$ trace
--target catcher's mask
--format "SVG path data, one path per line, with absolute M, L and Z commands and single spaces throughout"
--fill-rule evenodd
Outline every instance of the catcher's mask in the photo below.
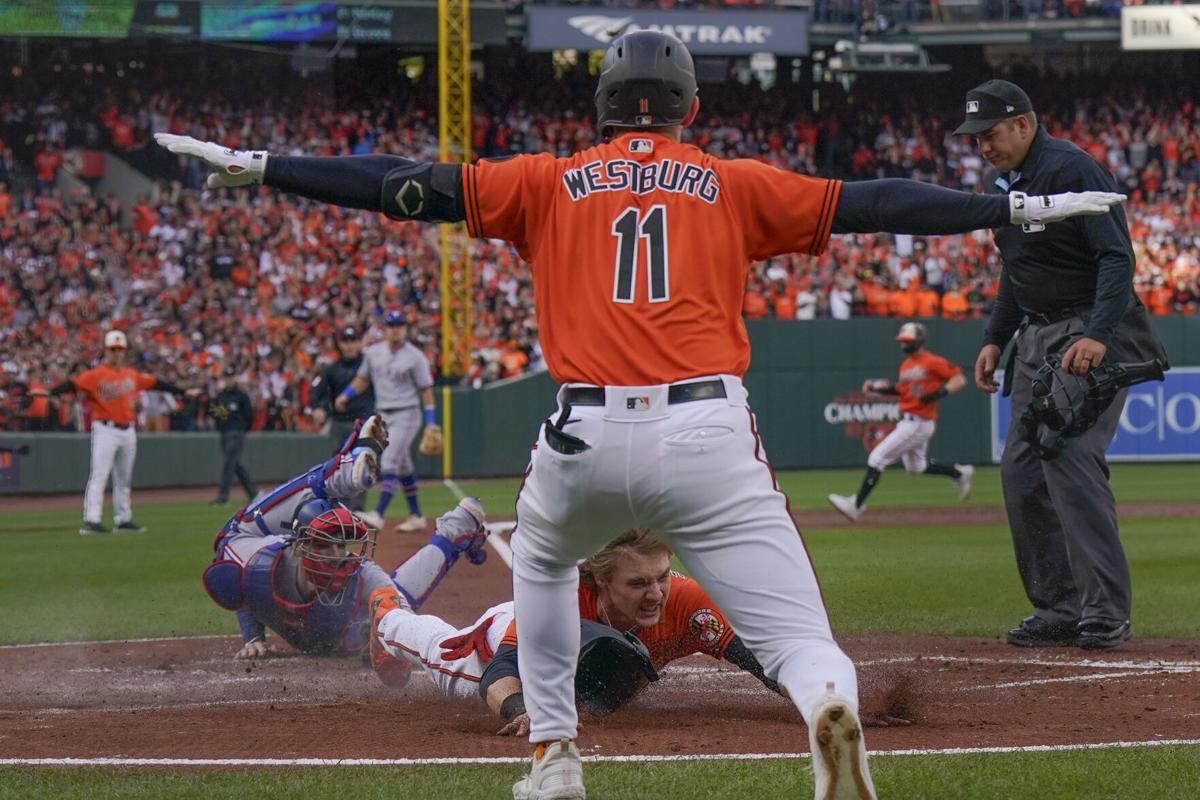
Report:
M 609 138 L 613 126 L 636 128 L 666 127 L 683 123 L 687 118 L 697 93 L 697 84 L 692 56 L 682 42 L 671 34 L 650 30 L 639 30 L 622 35 L 612 42 L 604 56 L 595 97 L 598 126 L 603 138 Z
M 300 567 L 306 578 L 318 589 L 317 598 L 322 604 L 333 605 L 340 603 L 347 583 L 373 555 L 376 542 L 374 531 L 370 529 L 344 505 L 324 499 L 314 499 L 306 502 L 297 509 L 292 526 L 295 536 L 293 547 L 301 561 Z
M 901 343 L 901 348 L 903 352 L 910 354 L 914 353 L 922 347 L 926 340 L 927 333 L 924 325 L 917 322 L 907 322 L 902 325 L 895 339 L 897 341 Z
M 1157 360 L 1131 364 L 1105 363 L 1082 376 L 1063 371 L 1059 354 L 1046 355 L 1043 365 L 1035 372 L 1031 382 L 1032 400 L 1021 416 L 1022 437 L 1044 461 L 1054 458 L 1065 448 L 1069 439 L 1080 435 L 1093 426 L 1112 403 L 1121 388 L 1146 381 L 1163 379 L 1163 364 Z

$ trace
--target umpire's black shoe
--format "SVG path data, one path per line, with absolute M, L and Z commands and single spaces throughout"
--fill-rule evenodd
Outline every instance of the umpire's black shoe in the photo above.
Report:
M 1018 626 L 1007 633 L 1007 642 L 1013 645 L 1024 647 L 1038 647 L 1069 646 L 1077 643 L 1078 633 L 1078 623 L 1071 622 L 1059 623 L 1050 623 L 1034 614 L 1023 620 Z
M 1081 648 L 1090 650 L 1115 648 L 1129 640 L 1132 636 L 1132 630 L 1130 621 L 1093 620 L 1081 623 L 1078 627 L 1076 644 Z

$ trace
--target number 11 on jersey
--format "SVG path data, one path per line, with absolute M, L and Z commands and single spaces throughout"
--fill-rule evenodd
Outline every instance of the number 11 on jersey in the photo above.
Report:
M 625 209 L 612 223 L 611 230 L 617 241 L 613 301 L 619 303 L 634 303 L 640 240 L 645 239 L 648 258 L 648 281 L 649 301 L 653 303 L 669 301 L 669 256 L 666 232 L 667 228 L 666 207 L 660 204 L 651 207 L 642 215 L 639 208 L 633 207 Z

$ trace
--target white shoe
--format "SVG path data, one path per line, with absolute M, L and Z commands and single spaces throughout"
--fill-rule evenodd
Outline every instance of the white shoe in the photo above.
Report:
M 972 482 L 975 471 L 975 467 L 971 465 L 965 465 L 955 464 L 955 468 L 959 471 L 961 477 L 954 479 L 953 483 L 958 488 L 960 502 L 964 502 L 970 497 L 972 490 Z
M 358 439 L 365 439 L 367 438 L 375 440 L 379 445 L 381 449 L 386 449 L 388 442 L 388 431 L 386 422 L 381 415 L 376 414 L 367 418 L 359 430 Z
M 382 529 L 384 522 L 383 517 L 376 511 L 361 511 L 356 513 L 360 520 L 370 528 L 376 530 Z
M 841 513 L 851 521 L 857 521 L 866 509 L 865 505 L 860 508 L 857 504 L 857 498 L 854 496 L 847 496 L 835 494 L 828 494 L 828 501 Z
M 513 785 L 513 800 L 586 800 L 586 792 L 583 782 L 581 757 L 573 741 L 565 739 L 540 746 L 535 752 L 529 774 Z
M 427 524 L 427 519 L 423 516 L 411 515 L 404 521 L 395 526 L 396 531 L 404 532 L 419 531 L 424 530 Z
M 815 800 L 877 800 L 869 770 L 861 723 L 848 699 L 835 693 L 831 682 L 826 694 L 814 709 L 809 726 L 809 733 L 815 789 Z

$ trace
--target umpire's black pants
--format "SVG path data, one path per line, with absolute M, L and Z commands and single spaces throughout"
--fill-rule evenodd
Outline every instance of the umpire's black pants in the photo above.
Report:
M 1020 436 L 1019 415 L 1031 403 L 1031 379 L 1047 354 L 1061 353 L 1085 332 L 1085 321 L 1077 316 L 1044 325 L 1030 324 L 1018 339 L 1012 387 L 1012 418 L 1001 461 L 1003 493 L 1021 579 L 1037 616 L 1051 623 L 1103 620 L 1121 621 L 1130 619 L 1132 592 L 1129 568 L 1118 535 L 1118 521 L 1105 453 L 1115 434 L 1128 390 L 1123 388 L 1093 428 L 1071 440 L 1057 457 L 1043 462 Z
M 235 473 L 241 486 L 251 500 L 257 495 L 257 489 L 249 473 L 241 463 L 240 459 L 245 443 L 245 431 L 222 431 L 220 435 L 223 455 L 223 462 L 221 478 L 216 501 L 222 503 L 228 500 L 232 480 Z

